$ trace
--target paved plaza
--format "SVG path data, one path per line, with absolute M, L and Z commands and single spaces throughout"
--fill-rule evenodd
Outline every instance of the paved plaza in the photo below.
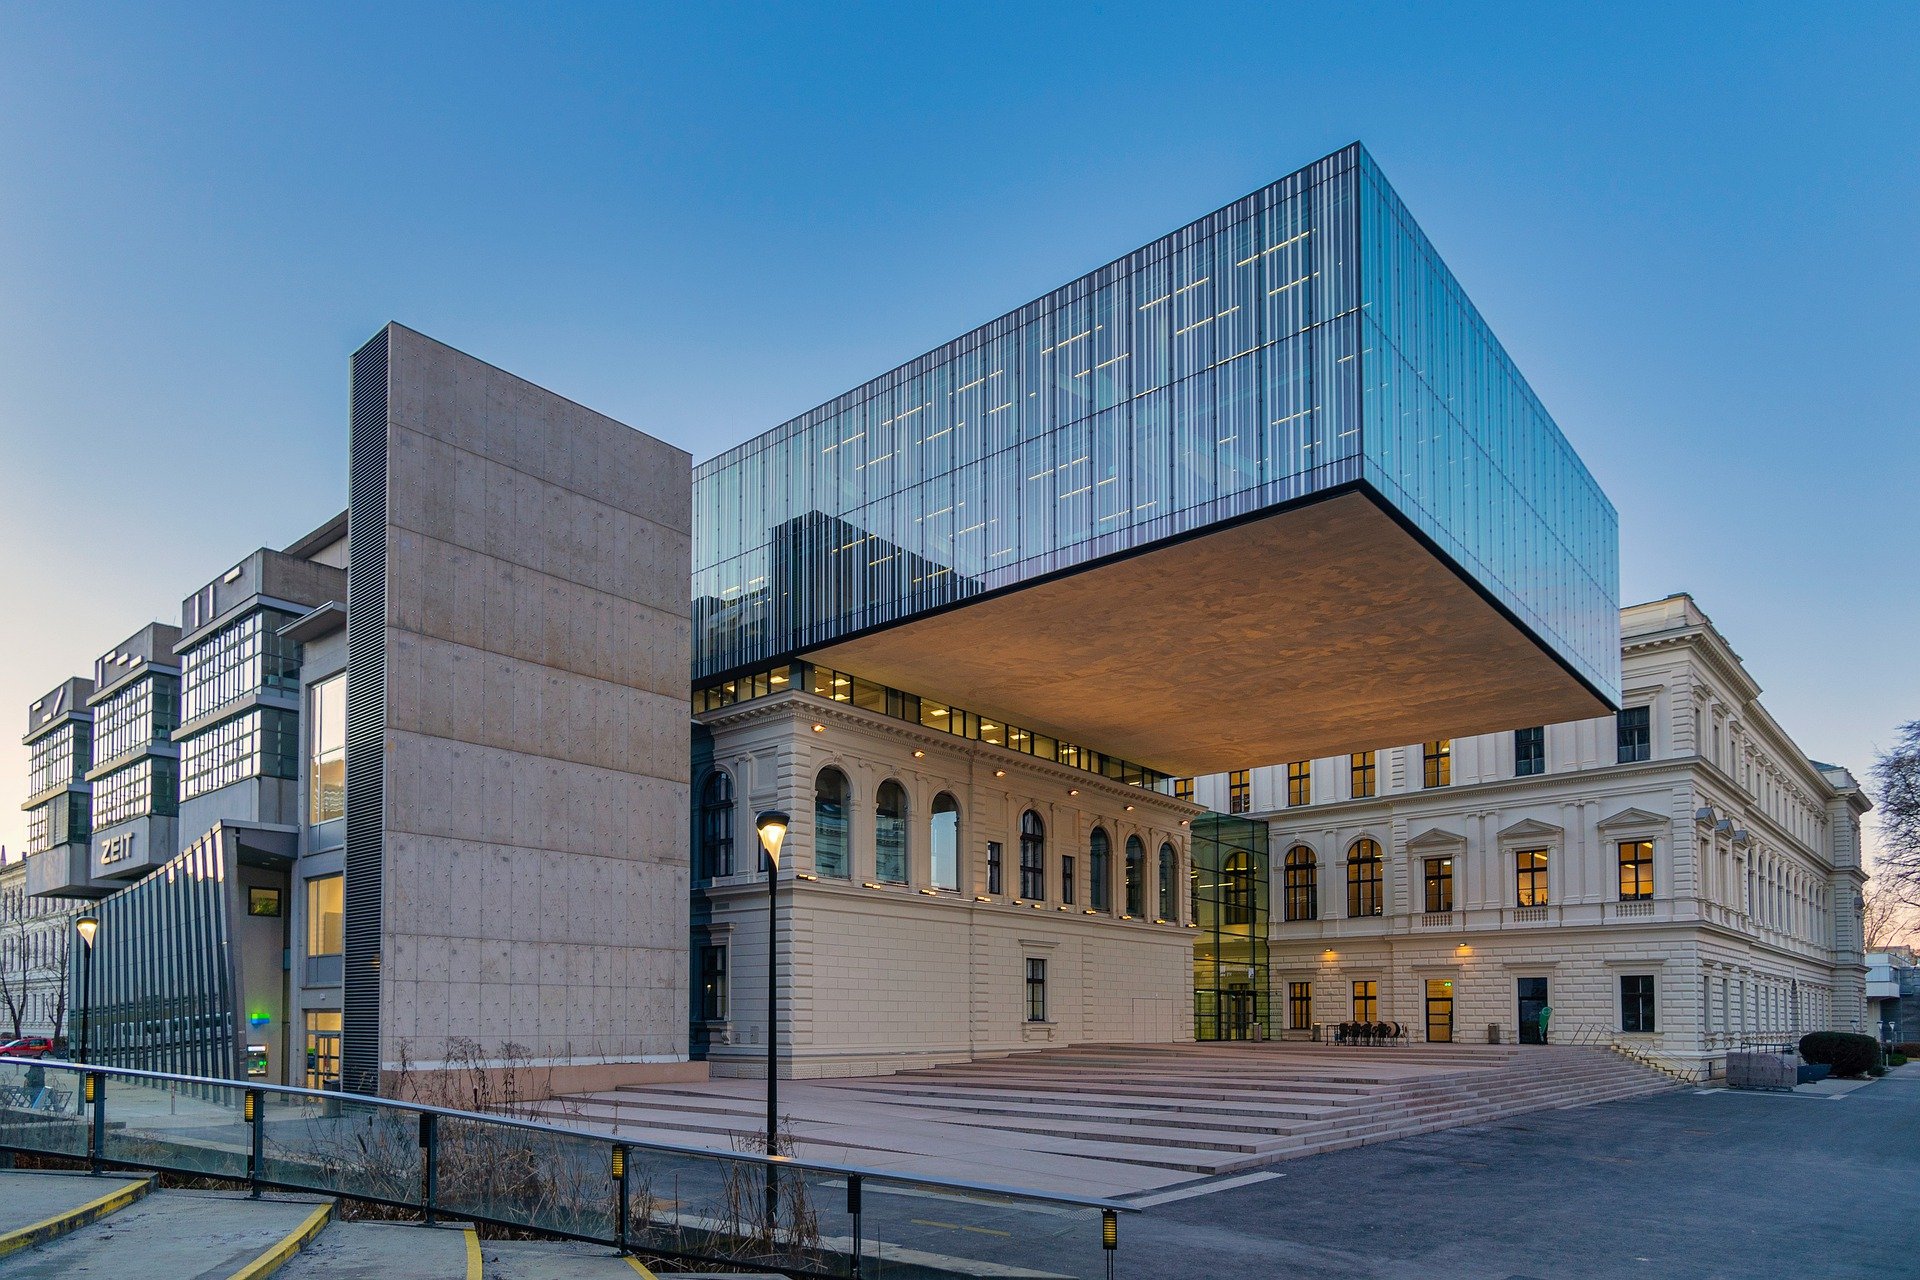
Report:
M 1291 1162 L 1271 1169 L 1256 1183 L 1159 1204 L 1127 1222 L 1127 1274 L 1332 1280 L 1733 1280 L 1767 1276 L 1836 1280 L 1920 1275 L 1920 1226 L 1910 1190 L 1920 1176 L 1920 1064 L 1839 1096 L 1684 1091 L 1578 1109 L 1552 1111 Z

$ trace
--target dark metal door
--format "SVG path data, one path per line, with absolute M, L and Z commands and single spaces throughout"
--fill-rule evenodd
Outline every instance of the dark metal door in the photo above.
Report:
M 1521 1044 L 1540 1044 L 1545 1043 L 1540 1024 L 1540 1013 L 1548 1004 L 1548 979 L 1541 977 L 1524 977 L 1517 980 L 1518 1003 L 1518 1039 Z

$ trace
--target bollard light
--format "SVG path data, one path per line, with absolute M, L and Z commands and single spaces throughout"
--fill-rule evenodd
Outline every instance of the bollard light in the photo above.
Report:
M 1105 1208 L 1102 1212 L 1102 1248 L 1109 1251 L 1117 1250 L 1117 1215 L 1115 1210 Z
M 625 1162 L 626 1152 L 624 1147 L 616 1145 L 611 1149 L 611 1159 L 610 1174 L 611 1178 L 617 1180 L 625 1176 Z

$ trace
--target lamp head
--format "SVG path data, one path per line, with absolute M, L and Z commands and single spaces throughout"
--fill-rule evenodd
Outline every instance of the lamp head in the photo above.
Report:
M 783 811 L 770 810 L 759 813 L 756 819 L 756 826 L 761 842 L 773 864 L 778 865 L 781 847 L 790 823 L 789 815 Z
M 80 917 L 75 922 L 75 927 L 85 945 L 90 949 L 94 944 L 100 925 L 99 918 L 89 915 Z

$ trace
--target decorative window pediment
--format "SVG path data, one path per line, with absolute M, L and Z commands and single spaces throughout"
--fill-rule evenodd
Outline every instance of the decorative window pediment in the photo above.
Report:
M 1670 819 L 1666 816 L 1635 807 L 1629 807 L 1604 819 L 1597 824 L 1597 829 L 1604 834 L 1626 831 L 1644 831 L 1650 829 L 1664 829 L 1670 825 Z
M 1439 828 L 1430 828 L 1409 839 L 1405 847 L 1412 852 L 1436 851 L 1449 852 L 1463 850 L 1467 843 L 1464 836 Z
M 1500 830 L 1497 836 L 1502 843 L 1557 843 L 1564 837 L 1564 829 L 1559 826 L 1532 819 L 1522 819 Z

